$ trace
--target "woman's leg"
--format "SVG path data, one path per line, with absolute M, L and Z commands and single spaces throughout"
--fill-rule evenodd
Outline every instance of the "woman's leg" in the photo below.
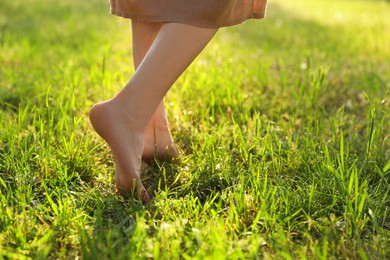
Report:
M 144 161 L 149 161 L 153 160 L 155 156 L 161 159 L 170 159 L 179 155 L 178 151 L 173 143 L 173 139 L 169 130 L 167 116 L 166 114 L 163 99 L 158 106 L 152 118 L 145 129 L 144 136 L 144 148 L 142 157 Z M 135 69 L 137 69 L 140 63 L 141 63 L 157 35 L 163 23 L 156 23 L 144 22 L 133 20 L 132 23 L 133 47 L 133 56 Z
M 134 191 L 136 196 L 146 203 L 150 200 L 149 196 L 140 179 L 141 169 L 141 160 L 144 143 L 144 131 L 161 101 L 172 85 L 203 49 L 215 34 L 216 29 L 206 29 L 178 23 L 166 23 L 163 24 L 152 45 L 133 76 L 123 89 L 113 98 L 105 102 L 99 103 L 93 106 L 90 112 L 90 121 L 97 132 L 109 145 L 117 163 L 123 172 L 116 177 L 118 190 L 122 192 L 130 192 Z

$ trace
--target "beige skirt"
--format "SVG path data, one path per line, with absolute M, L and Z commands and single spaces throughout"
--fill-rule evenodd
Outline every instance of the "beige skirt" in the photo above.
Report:
M 111 12 L 112 14 L 123 17 L 146 22 L 174 22 L 190 24 L 195 26 L 212 28 L 230 26 L 241 23 L 248 19 L 260 19 L 265 17 L 267 0 L 110 0 Z

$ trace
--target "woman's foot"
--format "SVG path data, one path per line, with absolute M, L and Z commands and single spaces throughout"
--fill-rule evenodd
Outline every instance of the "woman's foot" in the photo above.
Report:
M 96 132 L 107 142 L 111 149 L 117 165 L 121 170 L 116 172 L 116 186 L 119 193 L 130 193 L 140 200 L 144 203 L 148 203 L 150 199 L 149 195 L 142 183 L 140 178 L 141 170 L 141 159 L 143 151 L 144 141 L 143 127 L 138 127 L 136 122 L 127 111 L 123 109 L 121 105 L 117 104 L 112 101 L 108 101 L 96 104 L 91 109 L 89 114 L 90 120 Z
M 153 118 L 147 127 L 144 132 L 144 148 L 142 156 L 142 161 L 149 162 L 156 158 L 159 159 L 168 161 L 174 159 L 179 155 L 179 151 L 173 141 L 173 139 L 169 130 L 167 123 L 156 124 Z

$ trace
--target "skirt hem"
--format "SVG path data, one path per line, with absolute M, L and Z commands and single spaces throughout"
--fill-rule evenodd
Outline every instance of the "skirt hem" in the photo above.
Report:
M 247 20 L 252 19 L 261 19 L 265 18 L 265 14 L 253 14 L 247 18 L 241 19 L 229 20 L 229 22 L 217 22 L 207 21 L 203 22 L 199 21 L 193 21 L 186 19 L 170 19 L 163 17 L 153 17 L 149 16 L 137 15 L 112 8 L 111 9 L 111 14 L 114 15 L 125 18 L 135 20 L 146 22 L 165 23 L 179 23 L 188 24 L 194 26 L 206 28 L 214 28 L 227 27 L 237 25 L 243 23 Z

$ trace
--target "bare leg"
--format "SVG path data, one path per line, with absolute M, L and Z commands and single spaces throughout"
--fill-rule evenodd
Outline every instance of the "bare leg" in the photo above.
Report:
M 161 101 L 146 128 L 144 134 L 144 146 L 142 159 L 147 162 L 153 160 L 155 156 L 162 159 L 170 159 L 178 156 L 179 152 L 173 142 L 173 139 L 169 130 L 168 123 L 168 119 L 165 111 L 164 102 Z M 152 23 L 133 20 L 132 23 L 133 45 L 133 56 L 135 69 L 137 69 L 145 56 L 160 30 L 163 23 Z
M 141 168 L 141 160 L 144 144 L 144 131 L 164 96 L 177 79 L 192 62 L 208 43 L 215 33 L 216 29 L 200 28 L 188 25 L 175 23 L 164 23 L 148 52 L 131 79 L 117 95 L 108 101 L 96 104 L 90 110 L 90 120 L 96 131 L 110 146 L 116 161 L 123 172 L 116 177 L 118 190 L 122 192 L 132 192 L 145 203 L 150 201 L 149 195 L 140 180 Z

